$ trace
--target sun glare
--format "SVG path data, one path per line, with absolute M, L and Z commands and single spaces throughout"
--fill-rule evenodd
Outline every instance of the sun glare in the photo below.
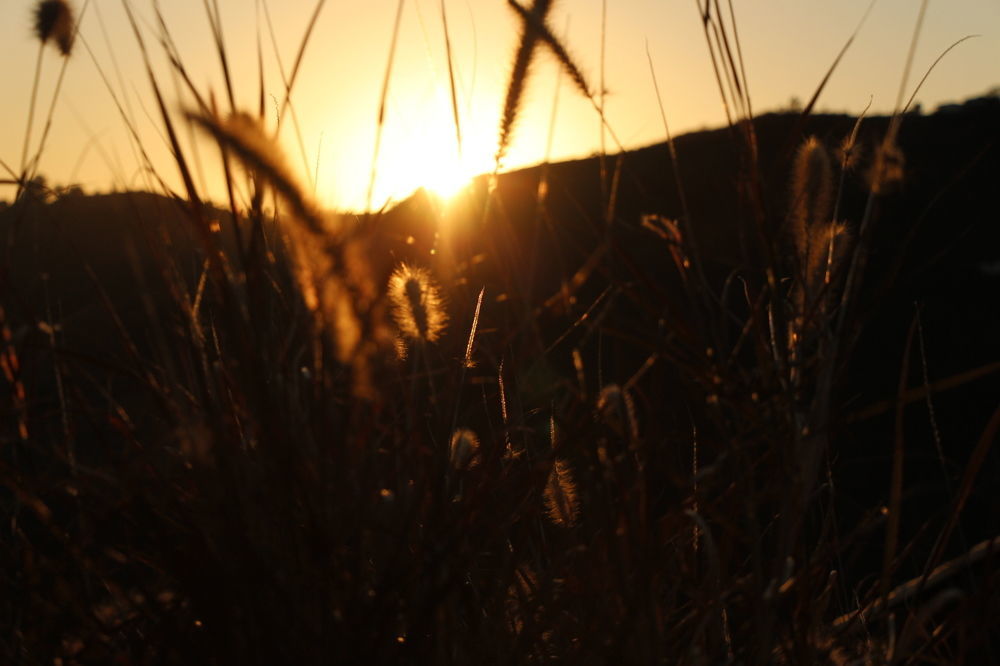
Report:
M 461 110 L 461 150 L 455 126 L 449 93 L 438 85 L 415 94 L 401 86 L 397 96 L 399 106 L 389 105 L 376 167 L 376 173 L 371 206 L 379 210 L 385 203 L 402 201 L 421 187 L 446 203 L 480 174 L 491 171 L 493 167 L 492 155 L 495 150 L 495 121 L 489 114 L 477 113 L 469 106 Z M 364 152 L 366 147 L 362 144 L 359 148 Z
M 468 184 L 475 174 L 469 172 L 462 163 L 458 155 L 451 156 L 441 155 L 431 157 L 427 164 L 427 171 L 421 175 L 424 188 L 446 201 L 450 199 Z
M 454 127 L 446 120 L 431 116 L 422 126 L 400 129 L 393 141 L 384 143 L 378 164 L 373 205 L 378 208 L 388 198 L 399 202 L 421 187 L 446 201 L 453 197 L 477 175 L 490 170 L 492 166 L 488 158 L 491 134 L 471 136 L 463 141 L 463 150 L 460 156 Z

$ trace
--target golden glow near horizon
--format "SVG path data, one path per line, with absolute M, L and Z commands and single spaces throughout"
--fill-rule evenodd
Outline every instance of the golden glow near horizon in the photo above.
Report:
M 376 167 L 376 177 L 373 195 L 373 207 L 379 208 L 388 200 L 398 201 L 419 188 L 423 188 L 445 200 L 449 199 L 469 183 L 475 176 L 492 170 L 494 165 L 491 156 L 495 150 L 495 130 L 492 126 L 474 122 L 460 123 L 462 134 L 461 149 L 455 128 L 450 98 L 443 90 L 423 104 L 411 104 L 385 131 Z M 335 192 L 325 192 L 327 196 L 336 199 Z
M 456 141 L 439 0 L 406 0 L 390 82 L 372 206 L 378 208 L 423 186 L 445 198 L 473 176 L 493 169 L 497 127 L 519 26 L 503 0 L 446 0 L 463 144 L 460 158 Z M 171 187 L 181 187 L 133 33 L 120 1 L 91 0 L 81 25 L 82 37 L 69 61 L 40 170 L 53 184 L 79 183 L 88 190 L 159 187 L 150 168 Z M 326 3 L 319 15 L 292 93 L 300 141 L 290 117 L 284 122 L 280 139 L 290 162 L 326 206 L 357 210 L 365 205 L 374 150 L 376 120 L 398 0 L 373 0 L 363 3 Z M 617 0 L 607 3 L 604 64 L 608 122 L 627 149 L 663 141 L 664 132 L 647 62 L 647 43 L 673 133 L 722 125 L 725 120 L 694 0 Z M 785 107 L 792 98 L 808 99 L 871 1 L 774 0 L 768 3 L 734 2 L 755 112 Z M 1000 5 L 992 0 L 931 2 L 917 50 L 909 90 L 944 48 L 968 33 L 982 35 L 961 45 L 939 64 L 917 97 L 927 112 L 939 104 L 981 94 L 1000 83 Z M 270 128 L 284 92 L 281 70 L 288 76 L 317 0 L 269 1 L 273 41 L 261 4 L 244 0 L 218 0 L 237 108 L 255 110 L 258 103 L 258 33 L 263 49 L 266 109 Z M 873 99 L 872 113 L 891 113 L 920 3 L 909 0 L 880 0 L 821 96 L 819 109 L 858 113 Z M 550 123 L 560 72 L 542 48 L 527 85 L 524 106 L 503 168 L 590 155 L 601 149 L 601 129 L 592 105 L 563 80 L 554 124 Z M 18 167 L 38 46 L 30 32 L 32 2 L 25 0 L 0 8 L 0 59 L 7 64 L 0 76 L 5 98 L 0 107 L 0 159 Z M 178 51 L 200 93 L 228 111 L 227 96 L 202 1 L 177 0 L 160 4 Z M 596 89 L 601 75 L 602 0 L 563 0 L 549 18 Z M 137 16 L 161 86 L 176 120 L 194 102 L 173 76 L 157 40 L 155 15 L 149 0 L 127 0 Z M 224 199 L 217 153 L 205 140 L 195 143 L 181 122 L 180 139 L 209 198 Z M 45 53 L 40 81 L 33 139 L 38 138 L 62 63 L 54 53 Z M 98 71 L 103 73 L 142 142 L 151 164 L 146 164 Z M 11 198 L 12 187 L 0 188 L 0 198 Z M 608 152 L 616 146 L 605 136 Z

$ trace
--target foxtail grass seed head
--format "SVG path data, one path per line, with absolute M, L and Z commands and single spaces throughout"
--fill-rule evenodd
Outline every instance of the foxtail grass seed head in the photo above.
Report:
M 187 117 L 198 127 L 210 135 L 222 146 L 234 152 L 246 168 L 269 182 L 278 194 L 290 207 L 298 220 L 312 233 L 322 237 L 336 235 L 339 230 L 332 224 L 332 220 L 321 212 L 319 207 L 309 194 L 303 189 L 287 163 L 283 151 L 256 118 L 248 113 L 237 112 L 225 117 L 188 111 Z
M 555 56 L 569 76 L 586 97 L 591 98 L 591 88 L 583 75 L 559 39 L 552 33 L 546 21 L 554 0 L 534 0 L 530 8 L 525 8 L 515 0 L 508 0 L 508 5 L 522 21 L 521 37 L 512 65 L 500 124 L 498 145 L 495 157 L 497 169 L 501 166 L 511 142 L 515 122 L 519 114 L 528 76 L 538 45 L 546 46 Z
M 800 148 L 795 159 L 791 187 L 791 228 L 801 260 L 806 261 L 809 253 L 810 242 L 809 225 L 828 223 L 832 204 L 833 184 L 833 176 L 830 158 L 826 150 L 815 137 L 809 137 Z
M 476 466 L 478 462 L 478 453 L 480 444 L 477 436 L 473 431 L 465 428 L 460 428 L 453 432 L 450 443 L 450 461 L 453 468 L 458 470 L 467 469 Z
M 895 142 L 886 141 L 876 150 L 869 174 L 869 180 L 871 191 L 876 194 L 882 193 L 888 188 L 902 182 L 904 175 L 905 155 Z
M 598 416 L 602 421 L 623 436 L 630 438 L 633 444 L 638 440 L 638 422 L 633 398 L 627 389 L 622 389 L 618 384 L 611 384 L 604 387 L 598 396 L 597 405 Z
M 414 267 L 401 263 L 390 276 L 388 294 L 395 320 L 402 335 L 414 341 L 433 342 L 439 338 L 447 323 L 447 317 L 439 290 L 426 269 Z
M 393 350 L 398 361 L 404 361 L 408 358 L 409 352 L 405 339 L 398 335 L 393 338 Z
M 529 566 L 525 565 L 515 569 L 512 582 L 508 587 L 505 605 L 506 616 L 509 628 L 515 634 L 519 634 L 523 630 L 525 620 L 535 605 L 535 599 L 538 588 L 538 581 L 536 576 Z
M 34 33 L 43 44 L 52 40 L 63 56 L 70 55 L 74 42 L 75 34 L 75 23 L 73 9 L 66 0 L 42 0 L 35 5 L 34 12 Z
M 554 524 L 565 527 L 570 527 L 575 524 L 579 514 L 579 502 L 575 485 L 569 464 L 564 460 L 556 458 L 547 482 L 544 494 L 545 503 L 549 517 Z

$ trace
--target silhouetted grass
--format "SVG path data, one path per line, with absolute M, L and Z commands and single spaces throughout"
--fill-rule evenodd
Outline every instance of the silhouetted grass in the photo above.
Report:
M 193 86 L 161 19 L 156 36 L 197 105 L 178 122 L 161 93 L 139 23 L 130 17 L 185 193 L 121 195 L 126 263 L 95 250 L 57 255 L 60 263 L 82 254 L 86 277 L 55 274 L 0 288 L 0 511 L 3 515 L 0 657 L 11 663 L 303 664 L 308 663 L 909 663 L 995 660 L 989 629 L 998 613 L 995 520 L 980 543 L 966 542 L 961 518 L 987 467 L 1000 424 L 1000 409 L 980 421 L 968 461 L 944 472 L 951 504 L 945 512 L 915 519 L 905 486 L 907 406 L 936 394 L 995 372 L 995 350 L 983 349 L 976 367 L 937 384 L 910 381 L 910 354 L 924 347 L 919 318 L 907 318 L 897 387 L 884 403 L 854 405 L 857 342 L 875 308 L 869 293 L 891 292 L 896 270 L 864 272 L 884 201 L 891 196 L 900 114 L 870 156 L 861 206 L 847 206 L 848 167 L 860 173 L 861 118 L 846 135 L 840 170 L 824 141 L 801 132 L 818 92 L 785 145 L 780 186 L 768 181 L 731 8 L 708 0 L 699 7 L 740 167 L 731 196 L 741 215 L 725 220 L 696 219 L 670 142 L 669 184 L 678 207 L 633 219 L 619 209 L 623 155 L 610 182 L 587 182 L 568 196 L 593 217 L 574 224 L 533 171 L 476 183 L 450 212 L 470 228 L 427 253 L 420 240 L 395 238 L 394 211 L 338 217 L 321 210 L 291 171 L 274 138 L 286 108 L 315 12 L 273 126 L 259 113 L 217 112 Z M 551 49 L 584 95 L 593 91 L 545 20 L 552 2 L 510 2 L 523 25 L 498 133 L 498 165 L 510 142 L 535 49 Z M 849 425 L 891 411 L 891 467 L 870 506 L 854 506 L 839 461 L 852 444 Z M 6 230 L 12 274 L 27 275 L 27 246 L 76 202 L 46 190 L 21 160 L 18 199 L 0 220 L 23 220 Z M 219 146 L 229 210 L 208 205 L 192 174 L 176 123 L 186 122 Z M 724 261 L 706 230 L 722 228 L 741 240 L 739 262 Z M 217 6 L 206 3 L 221 66 L 229 72 Z M 51 302 L 72 296 L 84 323 L 60 316 Z M 419 210 L 409 219 L 440 221 L 441 211 Z M 599 190 L 597 206 L 581 203 Z

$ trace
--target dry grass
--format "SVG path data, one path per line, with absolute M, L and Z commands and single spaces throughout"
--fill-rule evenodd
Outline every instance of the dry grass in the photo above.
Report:
M 992 416 L 963 472 L 947 518 L 900 541 L 902 474 L 892 476 L 889 505 L 844 526 L 833 465 L 846 417 L 843 389 L 861 319 L 859 288 L 878 201 L 889 180 L 894 137 L 876 155 L 863 219 L 840 220 L 841 176 L 826 147 L 811 137 L 796 152 L 788 186 L 770 197 L 763 183 L 752 109 L 732 13 L 707 0 L 699 9 L 743 168 L 737 190 L 746 217 L 734 223 L 748 243 L 737 299 L 733 280 L 712 277 L 683 194 L 679 221 L 656 215 L 624 222 L 673 262 L 659 283 L 617 233 L 602 227 L 587 260 L 560 276 L 562 288 L 550 299 L 519 280 L 550 260 L 527 248 L 489 189 L 470 214 L 490 236 L 495 284 L 471 283 L 473 257 L 459 256 L 439 285 L 429 269 L 379 255 L 379 213 L 356 220 L 323 212 L 288 167 L 261 113 L 218 113 L 203 101 L 185 119 L 219 146 L 229 197 L 228 217 L 204 202 L 150 63 L 140 26 L 133 20 L 163 123 L 187 192 L 171 196 L 197 249 L 196 270 L 158 237 L 148 236 L 155 260 L 137 270 L 152 296 L 142 298 L 148 336 L 130 329 L 99 283 L 94 298 L 120 338 L 115 356 L 100 360 L 62 348 L 51 316 L 14 320 L 11 288 L 1 293 L 0 554 L 0 658 L 11 663 L 367 663 L 916 663 L 928 656 L 973 662 L 990 643 L 980 631 L 997 605 L 994 539 L 942 561 L 1000 426 L 1000 411 Z M 593 90 L 545 21 L 552 2 L 535 0 L 529 9 L 510 1 L 522 24 L 498 134 L 497 165 L 509 147 L 535 50 L 547 47 L 586 96 Z M 846 580 L 845 561 L 887 526 L 884 564 Z M 22 165 L 17 216 L 45 215 Z M 24 355 L 59 381 L 59 405 L 47 383 L 22 381 Z M 42 45 L 57 28 L 44 1 L 38 13 Z M 602 221 L 616 219 L 614 181 L 600 204 Z M 904 370 L 895 404 L 897 415 L 912 397 Z M 179 59 L 169 58 L 179 79 L 201 101 Z M 978 566 L 977 586 L 960 589 L 956 580 Z M 856 160 L 857 126 L 839 168 Z M 904 448 L 898 432 L 895 464 L 901 470 Z M 31 346 L 43 322 L 48 344 Z M 215 25 L 219 58 L 225 69 L 226 53 Z

